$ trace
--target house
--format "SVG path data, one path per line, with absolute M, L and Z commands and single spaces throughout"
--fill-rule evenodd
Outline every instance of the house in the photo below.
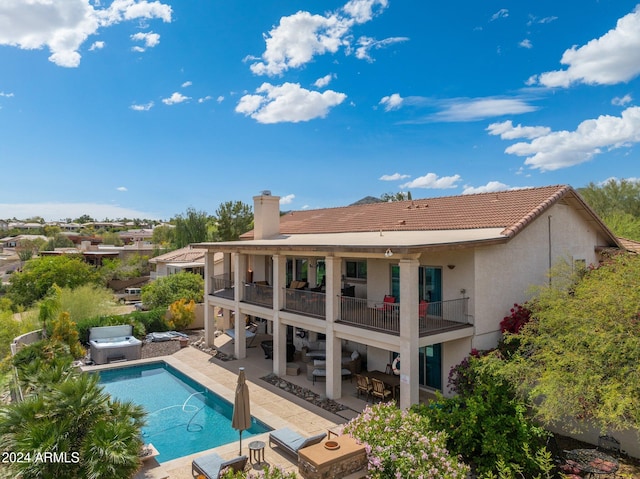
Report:
M 248 315 L 266 318 L 273 333 L 273 373 L 286 374 L 286 344 L 304 330 L 306 338 L 323 340 L 326 358 L 326 396 L 335 399 L 341 396 L 341 358 L 344 352 L 359 350 L 369 370 L 383 370 L 400 355 L 400 404 L 403 408 L 418 402 L 420 387 L 445 393 L 448 372 L 474 349 L 494 348 L 501 336 L 499 324 L 514 304 L 526 301 L 530 286 L 547 282 L 549 268 L 563 257 L 579 267 L 600 262 L 603 251 L 622 247 L 614 236 L 571 186 L 562 185 L 498 192 L 290 212 L 280 217 L 279 198 L 266 192 L 254 198 L 254 230 L 242 236 L 239 241 L 195 244 L 205 250 L 205 336 L 211 342 L 216 308 L 234 312 L 236 318 Z M 245 341 L 235 340 L 235 357 L 246 357 Z M 242 338 L 246 330 L 236 321 L 236 338 Z M 223 253 L 223 261 L 214 267 L 214 254 Z
M 182 248 L 160 255 L 150 259 L 148 262 L 155 266 L 155 270 L 151 274 L 151 279 L 155 279 L 161 277 L 182 272 L 189 272 L 199 274 L 204 277 L 205 263 L 205 252 L 201 249 L 196 249 L 189 246 Z M 222 261 L 222 253 L 218 253 L 216 260 Z

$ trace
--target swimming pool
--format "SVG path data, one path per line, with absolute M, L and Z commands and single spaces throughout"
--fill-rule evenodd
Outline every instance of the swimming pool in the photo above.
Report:
M 100 383 L 112 397 L 122 400 L 128 400 L 143 406 L 147 412 L 147 424 L 143 429 L 143 436 L 145 443 L 152 443 L 159 452 L 158 461 L 163 462 L 239 440 L 239 432 L 231 427 L 233 404 L 198 383 L 164 362 L 130 367 L 111 369 L 99 371 Z M 272 430 L 267 425 L 252 417 L 252 427 L 242 433 L 243 441 L 249 437 Z

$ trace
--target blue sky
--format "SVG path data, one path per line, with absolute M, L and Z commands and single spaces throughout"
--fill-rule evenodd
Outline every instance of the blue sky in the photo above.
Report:
M 578 187 L 614 178 L 638 178 L 638 144 L 640 140 L 640 5 L 627 0 L 481 1 L 434 2 L 399 0 L 300 1 L 208 0 L 32 0 L 0 3 L 0 218 L 40 216 L 53 220 L 89 214 L 97 219 L 131 217 L 169 219 L 190 207 L 212 213 L 225 200 L 245 201 L 266 188 L 282 198 L 282 210 L 346 205 L 368 195 L 409 190 L 417 198 L 566 183 Z

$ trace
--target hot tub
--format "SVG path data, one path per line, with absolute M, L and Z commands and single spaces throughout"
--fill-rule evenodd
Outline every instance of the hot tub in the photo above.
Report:
M 136 338 L 132 335 L 133 327 L 129 325 L 96 327 L 90 329 L 90 352 L 92 361 L 96 364 L 104 364 L 115 361 L 141 359 L 141 353 L 142 341 Z

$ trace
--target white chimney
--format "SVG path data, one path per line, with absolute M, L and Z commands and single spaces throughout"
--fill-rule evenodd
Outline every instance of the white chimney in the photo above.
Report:
M 279 203 L 280 197 L 276 196 L 272 196 L 270 191 L 265 190 L 258 196 L 253 197 L 254 205 L 254 239 L 258 240 L 268 238 L 279 234 L 280 218 L 280 210 Z

